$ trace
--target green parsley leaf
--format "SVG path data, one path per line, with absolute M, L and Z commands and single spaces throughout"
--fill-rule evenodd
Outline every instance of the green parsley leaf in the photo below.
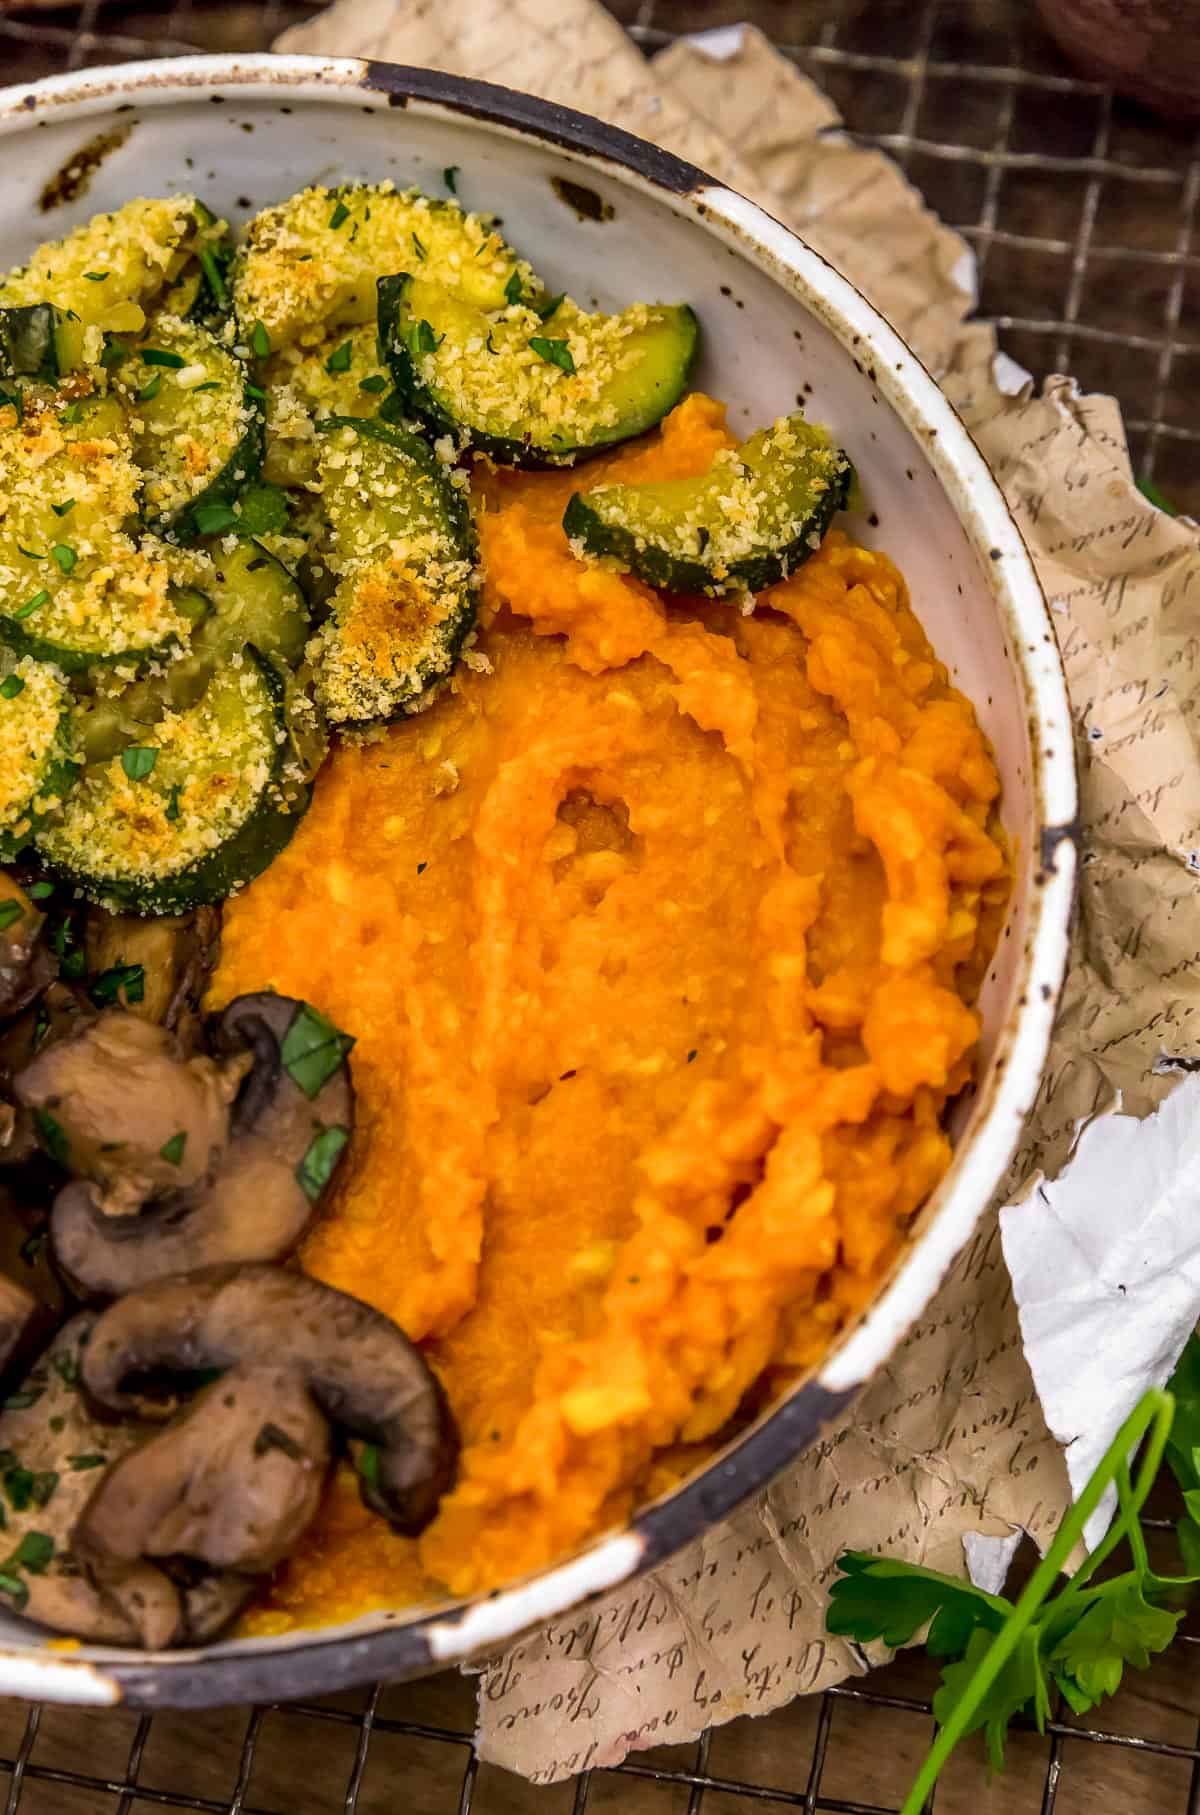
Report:
M 534 336 L 529 341 L 530 348 L 546 362 L 556 366 L 569 375 L 575 375 L 576 369 L 568 341 Z
M 79 1381 L 79 1366 L 77 1357 L 69 1348 L 58 1351 L 53 1357 L 51 1366 L 66 1386 L 75 1388 Z
M 244 388 L 244 396 L 256 402 L 265 402 L 267 397 L 266 391 L 260 387 L 250 383 L 247 383 Z
M 20 1257 L 24 1263 L 30 1266 L 34 1265 L 45 1246 L 47 1239 L 47 1232 L 43 1229 L 30 1234 L 21 1244 L 19 1251 Z
M 350 370 L 352 359 L 352 345 L 351 341 L 346 341 L 331 353 L 325 363 L 325 369 L 331 374 L 343 373 Z
M 20 1410 L 27 1409 L 38 1403 L 42 1395 L 42 1391 L 27 1388 L 15 1392 L 5 1397 L 2 1403 L 3 1410 Z
M 38 1574 L 44 1573 L 55 1553 L 55 1541 L 50 1535 L 36 1530 L 32 1530 L 25 1533 L 6 1565 Z
M 150 380 L 135 392 L 135 400 L 140 402 L 153 400 L 158 394 L 161 386 L 161 373 L 156 373 Z
M 356 1465 L 358 1474 L 369 1488 L 377 1490 L 379 1482 L 380 1455 L 378 1445 L 366 1442 L 358 1454 Z
M 219 380 L 213 380 L 205 381 L 193 387 L 193 394 L 198 394 L 217 391 L 221 389 L 221 384 Z
M 339 1158 L 349 1139 L 349 1131 L 340 1125 L 323 1129 L 313 1138 L 297 1170 L 297 1178 L 310 1202 L 316 1202 L 332 1175 Z
M 61 420 L 64 424 L 75 425 L 82 419 L 83 408 L 81 399 L 73 399 L 63 411 Z
M 1050 1696 L 1035 1630 L 1027 1630 L 977 1707 L 966 1718 L 962 1730 L 964 1737 L 983 1728 L 993 1770 L 1004 1769 L 1004 1741 L 1010 1719 L 1027 1710 L 1042 1732 L 1050 1712 Z M 983 1659 L 991 1649 L 994 1635 L 981 1627 L 972 1634 L 963 1659 L 946 1667 L 942 1683 L 932 1699 L 935 1718 L 944 1729 L 964 1698 L 965 1690 L 973 1684 Z
M 281 1046 L 281 1060 L 293 1081 L 309 1100 L 314 1100 L 354 1046 L 354 1038 L 340 1031 L 324 1016 L 307 1004 L 301 1004 L 288 1027 Z
M 962 1581 L 920 1567 L 856 1552 L 845 1552 L 836 1563 L 842 1574 L 831 1586 L 826 1624 L 829 1631 L 865 1644 L 879 1639 L 894 1651 L 910 1643 L 925 1625 L 930 1628 L 926 1643 L 934 1657 L 960 1657 L 975 1624 L 997 1631 L 1007 1614 L 1008 1604 Z
M 565 293 L 559 293 L 556 295 L 538 302 L 533 305 L 535 311 L 543 322 L 547 321 L 558 309 L 565 299 Z
M 28 1601 L 29 1593 L 27 1585 L 17 1576 L 6 1571 L 0 1570 L 0 1591 L 11 1596 L 17 1611 L 22 1610 Z
M 4 1493 L 13 1510 L 19 1512 L 26 1510 L 32 1498 L 35 1478 L 31 1470 L 19 1465 L 7 1468 L 4 1472 L 2 1479 Z
M 94 283 L 100 283 L 106 281 L 112 273 L 104 272 L 89 271 L 82 274 L 85 279 Z
M 430 323 L 422 318 L 410 327 L 409 334 L 412 350 L 419 355 L 435 352 L 440 344 L 440 337 L 436 335 Z
M 458 194 L 457 183 L 460 167 L 456 165 L 450 165 L 443 170 L 443 180 L 445 186 L 451 194 Z
M 519 305 L 523 299 L 523 286 L 519 272 L 514 270 L 507 281 L 505 286 L 504 293 L 507 303 L 511 306 Z
M 251 350 L 257 358 L 264 358 L 268 356 L 271 350 L 271 344 L 269 333 L 260 318 L 255 323 L 251 332 L 250 339 Z
M 126 777 L 132 781 L 140 781 L 146 779 L 154 770 L 159 754 L 157 747 L 132 745 L 126 748 L 121 754 L 121 764 Z
M 1166 497 L 1153 480 L 1145 477 L 1136 481 L 1138 490 L 1158 509 L 1168 515 L 1173 517 L 1179 514 L 1178 508 Z
M 21 620 L 27 618 L 49 600 L 51 596 L 48 590 L 40 589 L 28 600 L 13 613 L 14 619 Z
M 38 881 L 31 885 L 26 891 L 31 900 L 44 900 L 52 896 L 54 891 L 54 885 L 47 881 Z
M 349 217 L 351 211 L 339 198 L 329 219 L 328 226 L 334 230 L 339 229 Z
M 50 552 L 52 557 L 64 576 L 70 576 L 77 563 L 78 557 L 76 551 L 68 545 L 59 543 L 53 545 Z
M 29 549 L 18 543 L 17 546 L 19 551 L 25 558 L 39 562 L 47 558 L 44 554 Z
M 173 784 L 171 788 L 168 802 L 164 816 L 167 821 L 173 823 L 178 820 L 180 813 L 179 802 L 180 784 Z
M 117 369 L 128 358 L 130 350 L 126 345 L 111 337 L 106 336 L 105 343 L 101 351 L 100 362 L 101 367 L 107 370 Z
M 222 503 L 210 503 L 197 505 L 193 510 L 192 515 L 198 533 L 202 535 L 220 534 L 239 526 L 239 516 L 229 505 Z
M 10 898 L 0 903 L 0 931 L 5 930 L 24 917 L 24 909 L 18 900 Z
M 75 506 L 76 501 L 73 497 L 60 503 L 52 504 L 53 513 L 60 518 L 66 516 Z
M 382 374 L 375 373 L 359 381 L 359 389 L 365 392 L 376 394 L 381 393 L 386 388 L 387 380 Z
M 54 1470 L 38 1471 L 33 1475 L 32 1494 L 33 1503 L 40 1508 L 44 1508 L 52 1497 L 59 1483 L 59 1472 Z
M 74 1472 L 81 1472 L 105 1466 L 108 1459 L 104 1454 L 96 1452 L 86 1452 L 67 1456 L 66 1461 L 69 1468 Z
M 36 1130 L 43 1146 L 51 1158 L 61 1166 L 65 1166 L 69 1157 L 69 1142 L 62 1127 L 50 1112 L 42 1108 L 34 1109 L 33 1118 Z
M 1126 1665 L 1147 1669 L 1151 1654 L 1163 1651 L 1171 1644 L 1183 1613 L 1150 1605 L 1139 1583 L 1131 1583 L 1113 1593 L 1098 1594 L 1085 1613 L 1051 1652 L 1048 1662 L 1056 1681 L 1076 1712 L 1084 1712 L 1104 1697 L 1116 1694 Z
M 177 1166 L 182 1162 L 187 1142 L 187 1135 L 186 1131 L 181 1130 L 167 1140 L 160 1149 L 159 1156 L 169 1164 Z
M 172 351 L 153 347 L 142 347 L 140 355 L 142 362 L 147 366 L 171 369 L 182 369 L 187 362 L 183 356 Z
M 282 488 L 266 482 L 256 482 L 247 486 L 240 495 L 236 526 L 239 534 L 247 538 L 279 533 L 287 529 L 289 518 L 288 496 Z
M 228 263 L 227 257 L 223 262 L 212 248 L 202 247 L 199 252 L 198 257 L 204 279 L 217 306 L 221 309 L 228 308 L 229 298 L 221 263 Z
M 110 967 L 97 975 L 91 986 L 90 992 L 93 1002 L 99 1007 L 123 1001 L 126 1005 L 143 1001 L 145 992 L 145 971 L 141 963 Z
M 427 256 L 427 249 L 414 231 L 410 235 L 414 250 L 418 259 L 424 261 Z

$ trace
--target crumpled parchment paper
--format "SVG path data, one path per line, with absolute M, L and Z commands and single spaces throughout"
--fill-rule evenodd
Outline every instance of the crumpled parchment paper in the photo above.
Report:
M 1179 1080 L 1179 1061 L 1200 1050 L 1200 920 L 1200 769 L 1192 733 L 1200 681 L 1200 550 L 1194 524 L 1157 513 L 1134 487 L 1118 405 L 1053 376 L 1040 393 L 997 362 L 991 328 L 965 320 L 974 301 L 971 251 L 931 215 L 894 164 L 842 136 L 833 105 L 752 27 L 729 27 L 676 43 L 649 63 L 594 0 L 341 0 L 326 13 L 285 35 L 278 48 L 386 58 L 484 78 L 592 112 L 687 157 L 786 220 L 868 294 L 937 374 L 1002 483 L 1050 600 L 1067 668 L 1082 766 L 1084 845 L 1077 950 L 1039 1102 L 1000 1200 L 1009 1207 L 988 1213 L 921 1322 L 829 1435 L 753 1503 L 652 1574 L 534 1632 L 488 1663 L 481 1676 L 479 1742 L 483 1757 L 544 1783 L 621 1759 L 630 1749 L 692 1738 L 710 1724 L 771 1708 L 866 1668 L 866 1658 L 824 1632 L 825 1589 L 843 1547 L 877 1549 L 998 1584 L 1022 1530 L 1044 1543 L 1097 1455 L 1146 1384 L 1166 1377 L 1200 1307 L 1200 1158 L 1185 1101 L 1141 1125 Z M 1124 1119 L 1079 1128 L 1120 1104 Z

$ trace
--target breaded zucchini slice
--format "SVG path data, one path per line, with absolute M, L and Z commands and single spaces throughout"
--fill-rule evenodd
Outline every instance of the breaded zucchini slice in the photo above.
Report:
M 379 287 L 379 331 L 399 396 L 437 434 L 449 434 L 507 464 L 527 466 L 566 464 L 647 431 L 677 403 L 685 389 L 698 340 L 698 320 L 688 305 L 635 304 L 616 315 L 588 314 L 568 298 L 558 299 L 551 313 L 520 301 L 488 314 L 426 278 L 405 274 L 383 280 Z
M 299 488 L 316 479 L 319 449 L 314 422 L 329 416 L 366 417 L 375 415 L 391 381 L 379 357 L 377 328 L 373 322 L 340 330 L 313 348 L 289 347 L 273 359 L 262 375 L 267 393 L 267 438 L 264 476 L 272 482 Z
M 20 420 L 11 405 L 0 411 L 0 492 L 7 504 L 0 518 L 0 639 L 16 652 L 54 663 L 66 673 L 78 673 L 97 663 L 122 663 L 134 669 L 166 657 L 187 643 L 193 619 L 188 598 L 178 592 L 169 549 L 151 537 L 136 538 L 142 481 L 125 412 L 115 397 L 68 400 L 60 396 L 51 405 L 27 408 Z
M 309 645 L 319 697 L 331 725 L 347 726 L 395 718 L 422 709 L 452 669 L 475 618 L 473 526 L 466 497 L 422 439 L 386 423 L 334 418 L 322 439 L 321 480 L 329 527 L 325 558 L 339 580 L 329 602 L 330 614 Z
M 502 306 L 508 285 L 533 285 L 532 273 L 486 217 L 465 212 L 455 201 L 430 198 L 414 190 L 398 191 L 388 183 L 337 188 L 312 187 L 260 212 L 251 222 L 235 263 L 234 282 L 236 310 L 243 336 L 259 356 L 301 338 L 322 338 L 335 327 L 375 321 L 377 279 L 396 270 L 425 269 L 455 294 L 481 309 Z M 262 331 L 258 347 L 253 344 L 256 327 Z
M 670 591 L 720 594 L 760 590 L 784 578 L 816 550 L 836 511 L 844 506 L 853 474 L 852 464 L 823 427 L 807 423 L 798 412 L 753 435 L 739 447 L 718 451 L 708 471 L 697 477 L 639 484 L 610 484 L 572 495 L 563 517 L 564 529 L 585 554 L 608 558 L 654 586 Z
M 62 676 L 51 666 L 23 657 L 7 665 L 0 680 L 0 861 L 8 861 L 29 843 L 38 827 L 59 807 L 77 775 L 68 740 L 69 694 Z

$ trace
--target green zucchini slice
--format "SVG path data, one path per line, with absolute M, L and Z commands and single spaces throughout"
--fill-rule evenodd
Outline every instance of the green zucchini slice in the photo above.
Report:
M 486 217 L 467 213 L 455 201 L 429 198 L 414 190 L 398 191 L 387 183 L 336 188 L 312 187 L 260 212 L 251 222 L 234 271 L 235 308 L 244 337 L 259 356 L 299 339 L 322 338 L 336 326 L 375 320 L 377 279 L 398 269 L 424 269 L 476 307 L 502 307 L 510 286 L 533 287 L 532 273 Z M 261 345 L 253 345 L 257 328 Z
M 177 317 L 159 316 L 146 336 L 114 370 L 114 388 L 129 410 L 135 456 L 143 471 L 142 508 L 144 521 L 151 530 L 176 542 L 229 528 L 228 513 L 241 488 L 259 475 L 263 450 L 263 423 L 259 400 L 248 392 L 244 366 L 207 329 Z
M 288 811 L 282 796 L 287 745 L 283 682 L 273 666 L 249 646 L 214 676 L 198 703 L 186 711 L 167 711 L 139 744 L 129 745 L 117 757 L 85 767 L 57 819 L 38 832 L 36 843 L 45 861 L 95 902 L 142 914 L 172 913 L 221 900 L 258 874 L 289 842 L 307 801 L 307 793 Z
M 804 562 L 818 546 L 836 511 L 845 505 L 853 473 L 850 461 L 825 430 L 795 413 L 754 434 L 740 447 L 719 451 L 708 471 L 698 477 L 649 483 L 606 485 L 572 495 L 562 519 L 565 532 L 589 555 L 609 558 L 658 589 L 713 595 L 760 590 L 777 582 Z
M 117 663 L 135 669 L 164 658 L 187 642 L 193 622 L 186 597 L 177 591 L 170 549 L 151 538 L 134 539 L 142 480 L 124 412 L 115 398 L 94 398 L 32 409 L 0 431 L 0 490 L 8 504 L 0 520 L 0 639 L 19 654 L 54 663 L 66 673 L 80 673 L 96 664 Z
M 53 384 L 61 377 L 83 365 L 85 357 L 85 331 L 80 318 L 47 303 L 0 308 L 0 376 L 29 378 Z
M 338 580 L 329 602 L 330 615 L 309 644 L 319 699 L 331 724 L 349 726 L 396 718 L 422 709 L 451 672 L 475 617 L 474 533 L 468 502 L 448 471 L 420 438 L 385 422 L 332 418 L 322 439 L 321 478 L 330 528 L 325 558 Z
M 589 315 L 566 297 L 547 316 L 522 301 L 489 315 L 424 278 L 406 274 L 382 280 L 379 286 L 379 331 L 398 392 L 409 408 L 439 434 L 449 434 L 510 465 L 531 466 L 566 464 L 642 433 L 655 425 L 683 396 L 698 340 L 698 320 L 688 305 L 633 305 L 617 315 Z
M 7 665 L 0 681 L 0 861 L 8 861 L 29 843 L 38 827 L 59 807 L 77 775 L 67 740 L 69 696 L 64 682 L 55 670 L 26 657 Z
M 316 479 L 319 450 L 313 422 L 328 416 L 373 417 L 390 387 L 390 379 L 379 357 L 377 328 L 373 322 L 336 332 L 312 349 L 289 347 L 273 359 L 262 377 L 267 390 L 267 438 L 264 474 L 269 481 L 293 487 L 305 486 Z
M 9 273 L 0 284 L 0 308 L 52 302 L 62 311 L 73 311 L 83 324 L 114 332 L 138 332 L 143 325 L 145 311 L 184 265 L 212 217 L 192 195 L 134 199 L 112 213 L 99 213 L 62 239 L 40 245 L 24 267 Z
M 239 541 L 230 554 L 219 548 L 213 550 L 214 574 L 205 584 L 213 609 L 194 635 L 190 659 L 216 667 L 247 642 L 261 653 L 283 667 L 294 668 L 302 661 L 310 632 L 309 613 L 304 593 L 294 576 L 262 543 L 250 538 Z

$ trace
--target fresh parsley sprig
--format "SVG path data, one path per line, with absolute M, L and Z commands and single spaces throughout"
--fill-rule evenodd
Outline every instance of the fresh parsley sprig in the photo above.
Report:
M 1126 1667 L 1143 1668 L 1172 1642 L 1182 1616 L 1182 1594 L 1200 1579 L 1200 1341 L 1192 1337 L 1167 1388 L 1148 1391 L 1122 1426 L 1016 1602 L 920 1566 L 856 1552 L 842 1554 L 826 1620 L 828 1630 L 862 1644 L 880 1640 L 892 1650 L 913 1642 L 924 1629 L 924 1648 L 944 1665 L 932 1706 L 939 1730 L 899 1815 L 920 1815 L 946 1761 L 962 1738 L 983 1729 L 993 1767 L 1002 1769 L 1005 1736 L 1013 1716 L 1025 1713 L 1043 1731 L 1055 1689 L 1076 1713 L 1084 1713 L 1118 1688 Z M 1183 1491 L 1186 1511 L 1177 1528 L 1186 1574 L 1164 1578 L 1151 1570 L 1140 1514 L 1165 1458 Z M 1056 1589 L 1092 1515 L 1114 1484 L 1119 1508 L 1107 1534 L 1077 1570 Z M 1097 1573 L 1123 1542 L 1132 1566 L 1096 1582 Z M 1130 1460 L 1141 1450 L 1135 1478 Z

